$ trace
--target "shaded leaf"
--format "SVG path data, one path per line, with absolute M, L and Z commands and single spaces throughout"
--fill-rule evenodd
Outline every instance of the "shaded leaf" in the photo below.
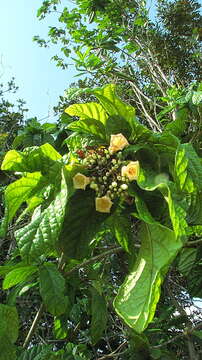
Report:
M 39 271 L 39 275 L 40 293 L 42 297 L 44 303 L 48 311 L 52 314 L 57 316 L 65 312 L 67 305 L 67 298 L 64 294 L 65 288 L 65 280 L 57 268 L 55 264 L 51 263 L 47 263 L 40 267 Z
M 94 345 L 100 340 L 106 327 L 107 323 L 107 309 L 105 299 L 102 295 L 100 295 L 98 291 L 93 287 L 91 289 L 91 315 L 92 315 L 90 331 L 91 335 L 92 343 Z

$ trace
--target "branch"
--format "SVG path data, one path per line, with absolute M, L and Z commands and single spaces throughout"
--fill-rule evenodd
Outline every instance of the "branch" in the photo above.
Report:
M 119 252 L 124 251 L 122 247 L 116 247 L 114 248 L 109 250 L 103 253 L 93 257 L 87 260 L 86 260 L 72 268 L 72 269 L 64 273 L 64 276 L 68 276 L 72 274 L 73 272 L 77 271 L 86 266 L 97 261 L 99 261 L 115 253 Z
M 183 333 L 180 334 L 175 336 L 171 339 L 158 345 L 152 346 L 152 348 L 160 348 L 165 346 L 169 344 L 174 342 L 180 338 L 190 336 L 188 335 L 192 335 L 192 334 L 195 330 L 200 329 L 202 328 L 202 323 L 200 323 L 190 329 L 185 329 Z M 196 358 L 194 359 L 196 360 Z
M 202 239 L 198 239 L 200 240 L 190 241 L 185 244 L 185 247 L 191 247 L 195 245 L 199 245 L 202 244 Z
M 116 357 L 122 355 L 124 352 L 125 354 L 125 351 L 120 353 L 118 351 L 127 344 L 127 341 L 124 341 L 123 343 L 118 346 L 116 350 L 115 350 L 109 354 L 103 356 L 97 359 L 100 360 L 104 360 L 104 359 Z
M 154 125 L 156 129 L 160 132 L 162 132 L 161 128 L 160 127 L 152 118 L 148 113 L 142 101 L 141 96 L 138 90 L 139 90 L 136 86 L 135 84 L 130 81 L 131 82 L 129 82 L 133 89 L 138 99 L 144 113 L 146 118 L 148 121 L 151 127 L 154 128 Z

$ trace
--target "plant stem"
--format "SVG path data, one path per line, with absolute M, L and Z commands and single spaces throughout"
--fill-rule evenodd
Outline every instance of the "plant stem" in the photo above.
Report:
M 23 348 L 26 348 L 30 341 L 42 316 L 44 309 L 44 304 L 41 304 L 39 309 L 35 317 L 33 322 L 27 335 L 23 345 Z

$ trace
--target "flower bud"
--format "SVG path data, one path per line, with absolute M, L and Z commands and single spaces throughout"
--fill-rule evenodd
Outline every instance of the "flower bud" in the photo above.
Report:
M 128 189 L 128 185 L 124 183 L 124 184 L 121 185 L 121 189 L 123 190 L 127 190 Z
M 115 182 L 112 182 L 111 186 L 114 188 L 117 187 L 117 182 L 113 181 Z

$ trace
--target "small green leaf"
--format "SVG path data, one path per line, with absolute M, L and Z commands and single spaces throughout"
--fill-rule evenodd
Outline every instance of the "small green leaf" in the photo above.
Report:
M 13 286 L 24 281 L 38 270 L 37 266 L 33 266 L 35 265 L 31 266 L 28 266 L 20 267 L 9 272 L 6 276 L 3 282 L 3 290 L 8 289 Z
M 56 316 L 61 314 L 66 311 L 67 303 L 67 298 L 64 294 L 65 288 L 65 280 L 57 268 L 55 264 L 51 263 L 46 263 L 39 269 L 39 273 L 40 293 L 44 303 L 48 311 L 52 314 Z
M 147 224 L 143 223 L 140 230 L 139 237 L 141 240 L 141 248 L 137 260 L 134 265 L 132 270 L 120 288 L 118 294 L 115 299 L 114 304 L 115 309 L 121 318 L 138 333 L 142 332 L 152 320 L 155 312 L 156 306 L 160 296 L 160 289 L 164 276 L 167 271 L 170 264 L 173 260 L 182 246 L 181 241 L 177 240 L 173 231 L 161 225 L 155 224 Z
M 105 299 L 102 295 L 100 295 L 98 291 L 93 287 L 91 289 L 91 297 L 92 295 L 91 302 L 91 313 L 92 317 L 91 324 L 90 332 L 91 334 L 92 344 L 94 345 L 100 340 L 105 329 L 107 324 L 107 309 Z

